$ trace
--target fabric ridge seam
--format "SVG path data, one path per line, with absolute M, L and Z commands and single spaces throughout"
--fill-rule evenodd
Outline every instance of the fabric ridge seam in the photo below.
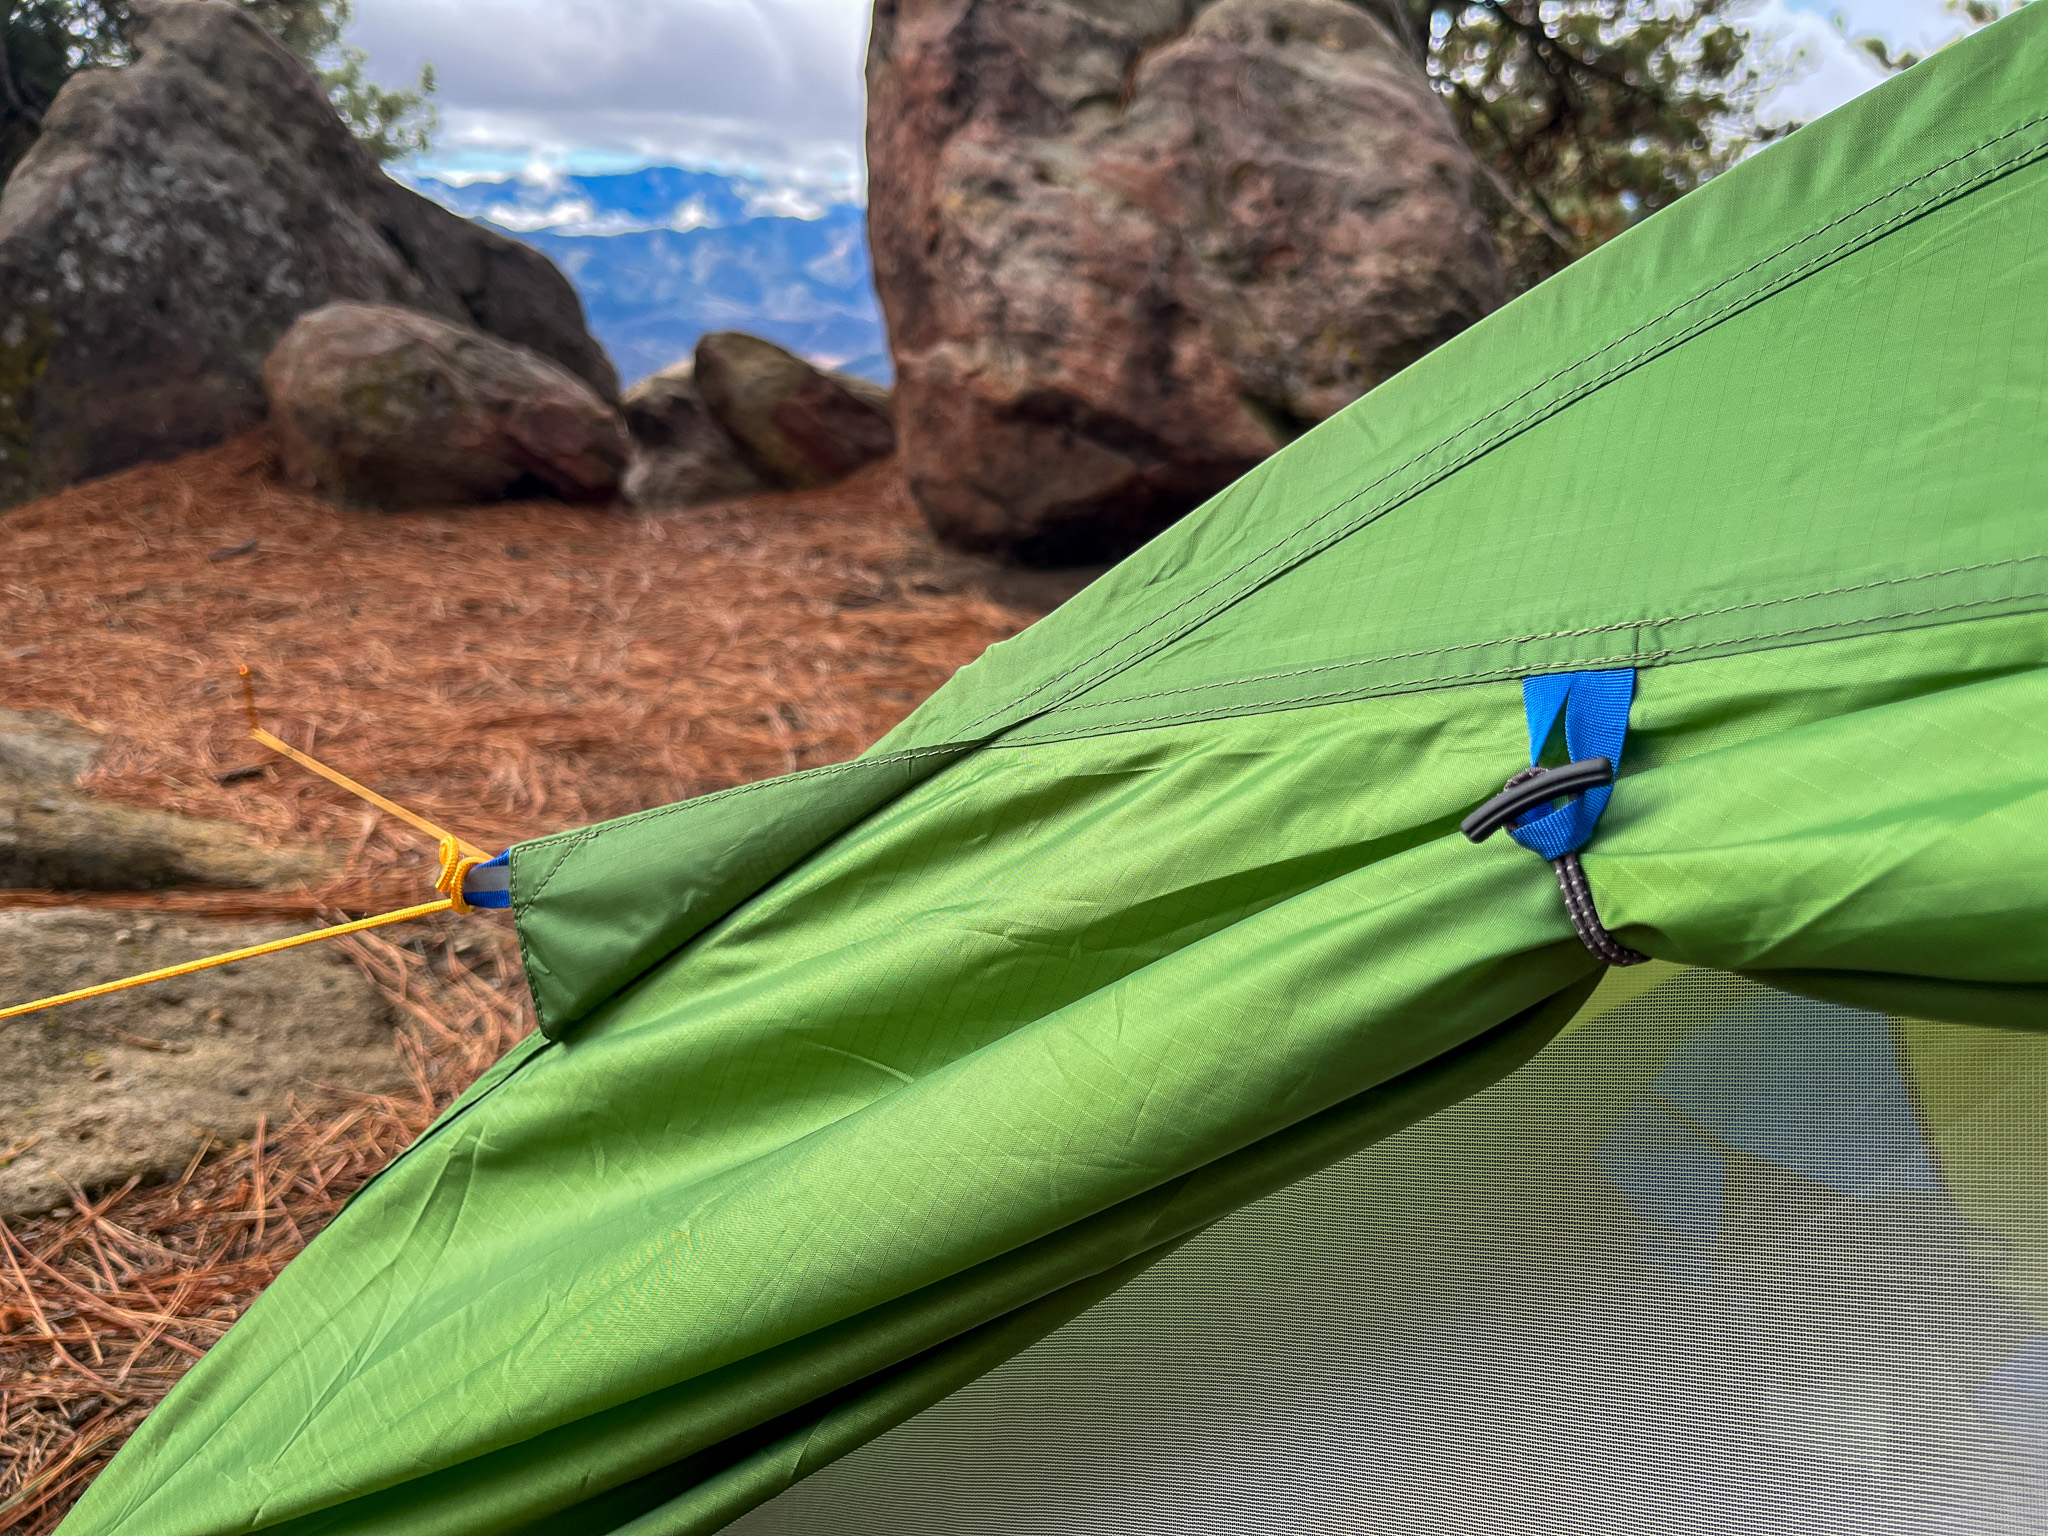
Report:
M 2048 560 L 2048 554 L 2015 557 L 1713 609 L 1584 628 L 1516 636 L 1506 636 L 1417 651 L 1388 654 L 1286 671 L 1231 679 L 1089 703 L 1053 705 L 1043 715 L 1102 708 L 1216 689 L 1384 664 L 1390 662 L 1500 646 L 1643 630 L 1773 606 L 1807 601 Z M 1774 633 L 1707 643 L 1711 645 L 1742 644 L 1759 639 L 1778 638 Z M 1879 615 L 1872 618 L 1842 621 L 1843 625 L 1873 622 L 1910 615 Z M 2032 593 L 2017 596 L 1979 600 L 1983 602 L 2020 601 Z M 1687 647 L 1644 654 L 1677 654 L 1684 650 L 1705 647 Z
M 1291 532 L 1169 610 L 1008 703 L 969 723 L 968 733 L 1074 676 L 1155 625 L 1165 623 L 1374 491 L 1480 427 L 1636 337 L 1894 197 L 1989 148 L 2048 121 L 2046 112 L 1976 145 L 1804 235 L 1573 362 L 1422 451 Z M 2045 146 L 2038 144 L 1987 167 L 1955 186 L 1898 211 L 1860 235 L 1815 256 L 1682 328 L 1678 333 L 1627 358 L 1469 449 L 1436 477 L 1440 480 L 1520 431 L 1577 402 L 1658 353 L 1680 346 L 1736 311 L 1808 275 L 1859 244 L 1881 238 L 1935 206 L 1959 198 L 2043 152 Z M 1298 560 L 1265 579 L 1274 579 L 1429 488 L 1430 481 L 1402 491 L 1302 553 Z M 1159 643 L 1163 646 L 1193 630 L 1249 593 L 1239 591 Z M 1114 671 L 1068 690 L 1050 709 L 1115 675 Z
M 1146 717 L 1097 727 L 1019 740 L 998 737 L 987 743 L 987 750 L 1004 750 L 1126 732 L 1154 725 L 1176 724 L 1228 714 L 1253 715 L 1300 706 L 1350 699 L 1381 697 L 1429 690 L 1440 685 L 1487 681 L 1510 681 L 1551 671 L 1640 666 L 1695 652 L 1853 629 L 1869 624 L 1928 617 L 1968 609 L 2020 602 L 2048 603 L 2048 594 L 2031 594 L 2025 597 L 1990 598 L 1828 624 L 1613 656 L 1580 658 L 1411 679 L 1377 688 L 1341 690 L 1217 709 Z

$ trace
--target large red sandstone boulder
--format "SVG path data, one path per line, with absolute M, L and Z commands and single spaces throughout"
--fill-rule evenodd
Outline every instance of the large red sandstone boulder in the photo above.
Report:
M 281 340 L 263 368 L 273 427 L 290 478 L 343 504 L 395 510 L 532 495 L 596 501 L 614 495 L 629 454 L 628 436 L 617 413 L 568 370 L 523 347 L 399 306 L 336 302 L 299 319 Z
M 94 476 L 209 446 L 258 425 L 264 411 L 263 360 L 298 316 L 337 299 L 396 303 L 479 329 L 554 359 L 608 399 L 617 397 L 616 373 L 589 331 L 573 288 L 541 253 L 443 209 L 387 177 L 337 115 L 320 81 L 236 4 L 223 0 L 133 0 L 133 65 L 79 72 L 65 85 L 0 197 L 0 508 Z
M 739 333 L 713 333 L 699 340 L 694 359 L 694 384 L 710 413 L 767 485 L 795 489 L 829 485 L 895 450 L 896 436 L 889 412 L 875 398 L 880 386 L 852 386 L 768 341 Z
M 937 533 L 956 545 L 1046 565 L 1124 553 L 1259 461 L 1502 302 L 1503 273 L 1476 200 L 1480 171 L 1411 55 L 1373 13 L 1346 0 L 1162 0 L 1117 7 L 1032 0 L 877 1 L 869 55 L 870 239 L 896 367 L 896 415 L 911 489 Z

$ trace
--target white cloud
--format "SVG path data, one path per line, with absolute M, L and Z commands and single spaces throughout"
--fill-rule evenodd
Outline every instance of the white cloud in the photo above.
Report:
M 1887 79 L 1887 73 L 1866 51 L 1852 43 L 1831 19 L 1807 9 L 1795 9 L 1784 0 L 1765 0 L 1745 21 L 1767 66 L 1784 71 L 1783 81 L 1771 92 L 1759 116 L 1768 124 L 1812 121 Z
M 1766 122 L 1811 121 L 1883 82 L 1890 74 L 1853 39 L 1878 37 L 1894 52 L 1930 53 L 1965 34 L 1970 24 L 1938 0 L 1855 0 L 1848 4 L 1824 6 L 1812 0 L 1763 0 L 1744 21 L 1763 49 L 1763 56 L 1785 70 L 1786 78 L 1771 94 L 1762 115 Z
M 813 220 L 823 217 L 830 206 L 830 201 L 798 186 L 783 185 L 765 187 L 747 192 L 744 206 L 747 217 L 778 217 Z
M 720 227 L 721 222 L 710 210 L 704 198 L 699 195 L 685 200 L 673 210 L 667 223 L 667 227 L 678 232 L 686 233 L 694 229 Z
M 508 229 L 521 233 L 544 229 L 587 226 L 597 220 L 597 211 L 589 199 L 571 198 L 541 208 L 525 208 L 507 204 L 492 211 L 493 221 Z
M 406 84 L 428 60 L 440 73 L 442 129 L 424 171 L 459 182 L 516 178 L 531 186 L 552 186 L 564 171 L 595 173 L 668 163 L 756 176 L 769 184 L 758 212 L 815 218 L 828 204 L 861 197 L 862 70 L 868 14 L 867 0 L 357 0 L 348 41 L 369 51 L 373 73 L 385 83 Z M 1885 72 L 1849 39 L 1874 34 L 1896 49 L 1930 52 L 1967 29 L 1942 0 L 1760 0 L 1747 24 L 1790 69 L 1765 112 L 1768 120 L 1811 120 L 1885 79 Z M 689 228 L 690 211 L 680 208 L 671 227 Z M 579 221 L 566 217 L 544 227 L 565 228 Z
M 348 42 L 369 51 L 372 73 L 384 83 L 406 84 L 426 61 L 437 68 L 443 126 L 430 164 L 436 171 L 471 176 L 534 175 L 544 169 L 596 171 L 664 162 L 754 172 L 782 184 L 843 192 L 858 184 L 863 111 L 862 71 L 868 10 L 863 0 L 357 0 Z

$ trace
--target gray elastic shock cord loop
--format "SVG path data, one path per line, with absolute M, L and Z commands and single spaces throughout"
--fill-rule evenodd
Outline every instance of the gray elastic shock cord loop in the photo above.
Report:
M 1611 967 L 1624 967 L 1645 963 L 1650 957 L 1619 942 L 1602 923 L 1577 853 L 1570 852 L 1551 862 L 1557 877 L 1567 912 L 1582 943 L 1598 959 Z
M 1623 944 L 1614 937 L 1601 920 L 1578 854 L 1574 850 L 1550 862 L 1558 881 L 1567 913 L 1581 942 L 1594 957 L 1611 967 L 1625 967 L 1645 963 L 1650 957 Z M 1544 774 L 1544 769 L 1533 767 L 1510 777 L 1503 789 L 1510 789 Z

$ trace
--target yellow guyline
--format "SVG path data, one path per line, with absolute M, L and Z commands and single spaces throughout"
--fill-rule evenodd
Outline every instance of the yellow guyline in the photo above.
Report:
M 185 963 L 1 1009 L 0 1021 L 34 1012 L 334 938 L 451 911 L 459 913 L 471 910 L 461 891 L 469 870 L 488 860 L 489 854 L 299 751 L 259 726 L 249 668 L 239 667 L 251 738 L 438 840 L 441 867 L 435 886 L 442 899 Z

